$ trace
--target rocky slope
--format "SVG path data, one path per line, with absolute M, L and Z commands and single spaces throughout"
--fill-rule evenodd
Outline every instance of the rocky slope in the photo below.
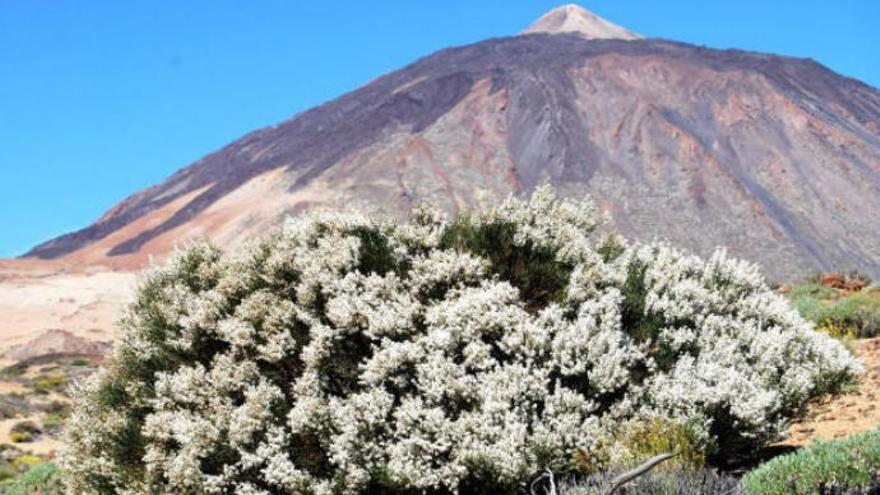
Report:
M 173 175 L 163 183 L 130 196 L 92 225 L 35 247 L 27 256 L 136 267 L 150 254 L 164 255 L 179 240 L 204 235 L 232 245 L 279 222 L 283 217 L 317 206 L 366 208 L 402 216 L 417 202 L 429 200 L 453 211 L 530 190 L 546 180 L 572 195 L 592 194 L 610 212 L 622 233 L 641 239 L 660 237 L 703 254 L 725 245 L 735 254 L 761 263 L 772 276 L 786 279 L 815 269 L 856 268 L 880 275 L 880 230 L 876 216 L 880 209 L 880 93 L 871 87 L 836 74 L 813 61 L 732 50 L 714 50 L 665 40 L 647 39 L 567 5 L 544 16 L 524 34 L 441 51 L 281 124 L 254 132 Z

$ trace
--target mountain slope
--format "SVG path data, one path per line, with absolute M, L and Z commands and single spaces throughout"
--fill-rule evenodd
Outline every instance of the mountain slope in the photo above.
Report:
M 581 24 L 571 32 L 535 32 L 441 51 L 281 124 L 252 133 L 171 176 L 166 181 L 127 198 L 92 225 L 37 246 L 25 256 L 131 268 L 140 266 L 149 255 L 162 256 L 183 239 L 205 236 L 231 246 L 280 222 L 283 217 L 314 207 L 363 208 L 404 216 L 416 202 L 428 200 L 452 211 L 526 192 L 546 180 L 569 195 L 590 194 L 611 213 L 618 230 L 638 239 L 663 238 L 706 255 L 717 246 L 727 246 L 732 253 L 761 263 L 771 276 L 789 278 L 817 269 L 858 268 L 880 276 L 880 92 L 866 85 L 838 75 L 812 61 L 732 50 L 715 50 L 669 41 L 640 38 L 628 31 L 596 36 L 594 24 Z

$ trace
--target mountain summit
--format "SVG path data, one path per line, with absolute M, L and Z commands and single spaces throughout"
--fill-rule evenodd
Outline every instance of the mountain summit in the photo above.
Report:
M 35 247 L 26 257 L 63 260 L 76 266 L 140 267 L 150 256 L 162 257 L 186 239 L 205 236 L 228 248 L 281 223 L 284 218 L 315 207 L 368 210 L 404 217 L 423 200 L 454 212 L 503 200 L 510 194 L 525 194 L 548 182 L 564 195 L 593 198 L 610 213 L 620 233 L 639 240 L 660 238 L 705 256 L 724 245 L 732 255 L 761 263 L 770 276 L 789 280 L 817 270 L 858 269 L 880 277 L 880 232 L 876 221 L 880 206 L 880 91 L 837 74 L 811 60 L 732 50 L 718 50 L 658 39 L 642 39 L 575 6 L 563 6 L 545 15 L 523 35 L 494 39 L 437 52 L 285 122 L 253 132 L 171 176 L 162 183 L 128 197 L 92 225 Z
M 564 33 L 575 33 L 586 39 L 613 39 L 634 40 L 644 38 L 641 34 L 635 33 L 604 19 L 585 9 L 575 4 L 568 4 L 553 9 L 541 17 L 521 33 L 525 34 L 543 32 L 555 34 Z

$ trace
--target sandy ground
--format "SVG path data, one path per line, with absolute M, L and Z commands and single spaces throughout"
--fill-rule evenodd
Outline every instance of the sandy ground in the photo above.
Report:
M 42 425 L 42 415 L 36 414 L 31 416 L 2 420 L 0 420 L 0 443 L 13 444 L 17 448 L 28 453 L 41 456 L 51 456 L 59 448 L 59 440 L 42 434 L 37 440 L 31 442 L 13 443 L 10 438 L 10 431 L 17 423 L 29 420 Z
M 880 425 L 880 337 L 876 338 L 860 340 L 855 343 L 855 353 L 864 363 L 866 371 L 860 382 L 856 391 L 838 396 L 825 399 L 809 407 L 804 417 L 792 425 L 789 438 L 782 445 L 800 446 L 807 445 L 815 439 L 830 440 L 847 436 L 856 433 L 870 430 Z
M 96 341 L 112 340 L 114 327 L 121 309 L 132 297 L 136 277 L 133 273 L 94 269 L 81 271 L 49 264 L 39 265 L 28 262 L 3 261 L 0 265 L 0 354 L 14 346 L 26 343 L 49 330 L 65 330 L 77 336 Z M 0 366 L 12 363 L 0 361 Z
M 27 394 L 32 392 L 30 389 L 18 383 L 4 381 L 0 381 L 0 394 Z

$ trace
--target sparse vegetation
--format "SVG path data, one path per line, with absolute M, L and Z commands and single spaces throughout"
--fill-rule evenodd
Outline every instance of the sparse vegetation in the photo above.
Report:
M 10 419 L 15 418 L 30 410 L 31 407 L 27 397 L 22 393 L 12 393 L 0 394 L 0 419 Z
M 51 445 L 60 438 L 70 407 L 66 395 L 67 389 L 59 384 L 75 381 L 94 372 L 100 359 L 96 357 L 52 355 L 27 360 L 0 370 L 0 385 L 10 391 L 0 395 L 0 419 L 13 422 L 9 433 L 0 445 L 0 493 L 7 493 L 58 495 L 62 493 L 60 477 L 54 465 L 43 465 L 51 456 Z M 33 441 L 38 441 L 40 446 L 37 452 L 46 452 L 50 455 L 32 453 Z M 52 475 L 42 483 L 42 475 L 51 471 Z
M 842 340 L 880 336 L 880 285 L 870 285 L 870 278 L 854 272 L 849 278 L 836 274 L 817 275 L 806 282 L 793 288 L 787 293 L 787 297 L 804 317 L 815 323 L 817 329 Z
M 28 454 L 13 445 L 0 445 L 0 493 L 6 495 L 10 494 L 29 495 L 58 495 L 62 494 L 60 478 L 54 465 L 47 467 L 46 461 L 39 456 Z M 47 470 L 51 470 L 52 476 L 47 476 Z
M 44 394 L 48 394 L 51 392 L 59 392 L 65 389 L 68 385 L 66 377 L 61 374 L 54 373 L 50 374 L 45 374 L 37 376 L 33 381 L 34 388 L 37 393 Z
M 22 421 L 15 424 L 10 431 L 10 438 L 14 443 L 30 442 L 36 440 L 42 433 L 42 431 L 38 425 L 32 421 L 26 420 L 28 421 Z
M 33 466 L 4 486 L 0 485 L 3 495 L 61 495 L 65 493 L 64 488 L 60 474 L 55 464 L 50 462 L 42 462 Z

